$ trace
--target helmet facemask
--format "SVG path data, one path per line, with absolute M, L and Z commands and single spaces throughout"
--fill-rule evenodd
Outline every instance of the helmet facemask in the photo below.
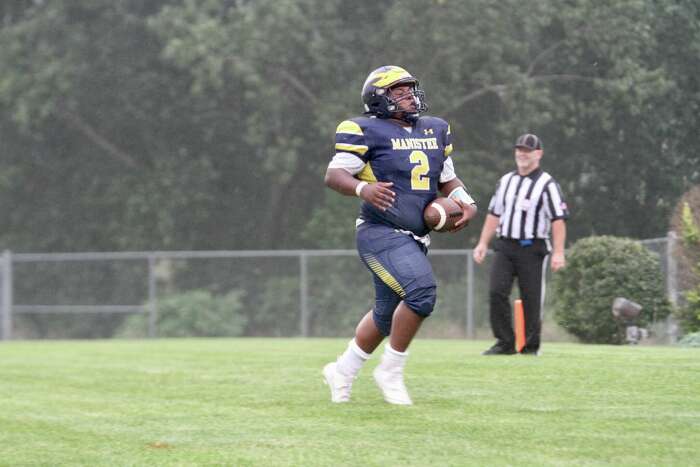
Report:
M 417 87 L 417 82 L 413 82 L 411 86 L 412 91 L 399 97 L 398 99 L 393 99 L 387 95 L 387 110 L 391 112 L 391 118 L 395 118 L 406 121 L 413 124 L 419 117 L 421 113 L 427 110 L 427 106 L 424 101 L 426 93 Z M 409 112 L 405 110 L 401 110 L 399 104 L 403 101 L 408 99 L 412 98 L 415 104 L 415 111 Z M 395 87 L 403 85 L 406 83 L 400 83 L 391 87 Z M 386 93 L 388 95 L 391 88 Z

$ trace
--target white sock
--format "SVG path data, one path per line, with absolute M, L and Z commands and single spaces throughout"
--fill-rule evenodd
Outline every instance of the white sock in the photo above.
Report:
M 385 346 L 385 350 L 382 356 L 382 359 L 380 364 L 383 368 L 388 369 L 396 369 L 402 371 L 406 363 L 409 354 L 408 350 L 404 352 L 396 351 L 398 350 L 393 349 L 388 342 Z
M 354 377 L 358 374 L 365 362 L 369 359 L 371 355 L 363 351 L 357 344 L 353 338 L 349 343 L 347 348 L 343 354 L 338 358 L 336 368 L 342 375 Z

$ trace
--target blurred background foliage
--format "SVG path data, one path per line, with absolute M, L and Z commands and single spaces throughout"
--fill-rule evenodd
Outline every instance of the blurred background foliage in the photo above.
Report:
M 360 88 L 369 71 L 383 64 L 402 65 L 421 80 L 432 114 L 445 118 L 452 124 L 456 168 L 482 207 L 486 206 L 498 176 L 512 168 L 512 143 L 517 134 L 527 131 L 539 134 L 545 143 L 544 167 L 560 180 L 572 212 L 570 239 L 599 234 L 644 238 L 664 236 L 677 198 L 699 179 L 700 9 L 698 2 L 678 0 L 551 0 L 540 2 L 469 0 L 342 1 L 338 0 L 51 0 L 18 0 L 0 3 L 0 207 L 3 212 L 0 247 L 18 252 L 183 249 L 352 248 L 356 199 L 342 197 L 323 188 L 322 177 L 333 150 L 333 134 L 338 121 L 361 113 Z M 476 226 L 457 236 L 435 236 L 436 247 L 472 247 L 478 233 Z
M 700 346 L 700 186 L 696 186 L 684 194 L 673 218 L 680 234 L 681 241 L 676 243 L 676 249 L 675 254 L 678 259 L 680 288 L 685 292 L 677 313 L 681 326 L 685 331 L 698 333 L 693 342 Z

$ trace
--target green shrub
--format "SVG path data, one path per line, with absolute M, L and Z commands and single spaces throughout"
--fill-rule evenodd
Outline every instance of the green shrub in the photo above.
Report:
M 693 333 L 687 334 L 677 343 L 681 346 L 692 347 L 700 347 L 700 332 Z
M 691 333 L 700 331 L 700 284 L 694 289 L 685 292 L 686 305 L 678 307 L 674 315 L 678 320 L 684 333 Z
M 247 311 L 248 319 L 245 335 L 250 336 L 269 336 L 280 337 L 297 336 L 300 332 L 300 319 L 299 276 L 274 276 L 266 279 L 258 284 L 262 289 L 255 303 L 250 303 Z
M 686 303 L 678 308 L 675 313 L 676 318 L 678 319 L 684 332 L 689 333 L 700 331 L 700 261 L 692 266 L 692 277 L 695 284 L 693 288 L 685 292 Z M 697 259 L 700 254 L 700 229 L 695 221 L 695 216 L 688 202 L 683 203 L 681 219 L 681 236 L 683 243 L 685 253 L 693 259 Z
M 664 284 L 657 256 L 639 243 L 630 239 L 600 236 L 581 239 L 568 251 L 566 268 L 553 275 L 553 307 L 557 323 L 584 342 L 595 343 L 620 344 L 624 342 L 624 334 L 612 316 L 611 309 L 615 297 L 623 297 L 639 303 L 643 308 L 636 325 L 645 327 L 657 320 L 664 319 L 670 312 L 670 305 L 665 297 Z
M 243 292 L 238 290 L 232 291 L 225 295 L 215 296 L 206 290 L 194 290 L 161 298 L 158 301 L 156 328 L 158 337 L 211 337 L 228 336 L 232 337 L 242 335 L 247 320 L 243 312 L 242 298 Z M 119 333 L 120 337 L 143 337 L 147 332 L 148 315 L 142 314 L 131 316 L 126 320 Z
M 374 304 L 374 289 L 371 275 L 357 257 L 338 258 L 331 265 L 328 261 L 316 266 L 314 276 L 309 285 L 310 289 L 309 305 L 310 311 L 310 327 L 311 335 L 315 336 L 351 338 L 359 321 Z M 361 278 L 354 287 L 348 287 L 349 273 L 359 274 Z

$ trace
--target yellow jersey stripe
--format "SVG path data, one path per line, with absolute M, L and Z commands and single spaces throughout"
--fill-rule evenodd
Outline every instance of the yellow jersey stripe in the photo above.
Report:
M 453 149 L 453 145 L 451 144 L 447 146 L 446 146 L 444 150 L 444 156 L 447 157 L 452 153 Z
M 335 143 L 335 149 L 339 151 L 346 151 L 353 152 L 358 154 L 363 155 L 368 151 L 368 146 L 364 145 L 356 145 L 344 143 Z
M 367 163 L 364 167 L 356 176 L 359 180 L 369 182 L 377 182 L 377 179 L 373 172 L 373 171 L 369 163 Z
M 398 281 L 373 257 L 368 254 L 365 258 L 371 270 L 388 286 L 403 299 L 406 295 L 405 292 Z
M 363 136 L 363 132 L 361 128 L 357 123 L 347 120 L 340 123 L 336 129 L 336 133 L 352 134 L 353 135 Z

